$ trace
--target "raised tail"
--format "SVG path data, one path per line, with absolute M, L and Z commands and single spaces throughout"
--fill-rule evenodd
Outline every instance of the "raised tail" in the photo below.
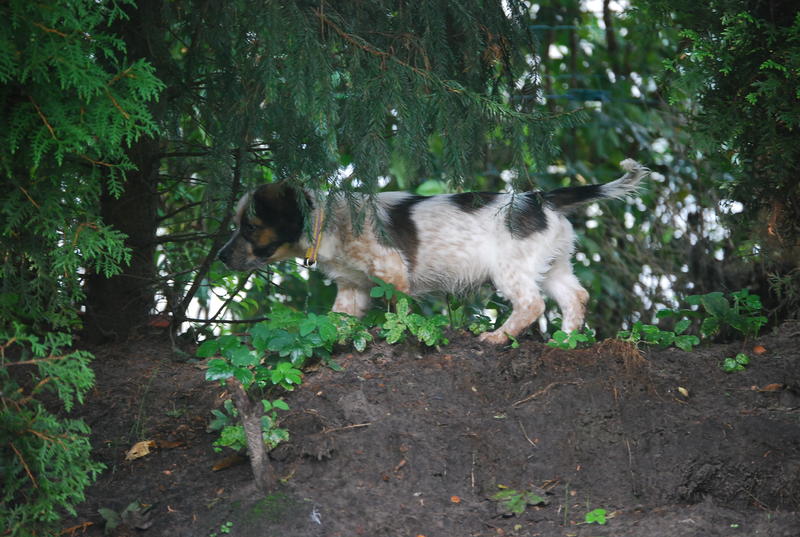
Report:
M 638 189 L 639 184 L 643 178 L 650 174 L 650 170 L 632 159 L 626 159 L 619 164 L 627 172 L 622 177 L 609 183 L 572 187 L 561 188 L 541 193 L 542 197 L 547 204 L 554 209 L 565 211 L 579 205 L 600 199 L 615 198 L 621 198 L 628 194 L 635 193 Z

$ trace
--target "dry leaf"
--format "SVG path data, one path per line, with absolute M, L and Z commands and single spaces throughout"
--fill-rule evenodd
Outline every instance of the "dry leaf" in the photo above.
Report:
M 761 345 L 757 345 L 753 347 L 753 353 L 757 355 L 761 355 L 767 353 L 767 349 L 763 346 Z
M 678 387 L 677 389 L 679 393 L 685 397 L 689 398 L 689 392 L 686 388 L 682 387 Z
M 155 448 L 155 443 L 151 440 L 137 442 L 126 454 L 125 460 L 134 460 L 145 456 L 149 454 L 151 448 Z
M 224 458 L 215 462 L 212 467 L 212 471 L 219 471 L 230 467 L 243 462 L 247 459 L 241 455 L 237 454 L 232 455 Z
M 779 391 L 783 389 L 783 384 L 777 383 L 773 383 L 766 385 L 759 389 L 759 391 L 764 392 L 770 392 Z
M 450 497 L 450 501 L 453 503 L 457 504 L 461 502 L 461 498 L 459 496 L 455 495 L 454 495 Z

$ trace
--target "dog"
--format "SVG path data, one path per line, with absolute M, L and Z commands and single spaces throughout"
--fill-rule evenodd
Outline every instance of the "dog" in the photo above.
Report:
M 562 313 L 562 329 L 567 332 L 582 328 L 589 296 L 572 271 L 571 258 L 574 252 L 575 234 L 565 214 L 582 203 L 634 194 L 649 170 L 629 158 L 620 163 L 626 174 L 609 183 L 512 194 L 487 192 L 448 194 L 427 197 L 401 192 L 379 193 L 371 200 L 365 196 L 347 202 L 341 195 L 324 201 L 283 182 L 264 185 L 240 198 L 234 218 L 237 230 L 219 252 L 219 258 L 231 270 L 250 271 L 277 261 L 304 256 L 337 284 L 338 290 L 332 310 L 361 317 L 369 307 L 373 276 L 384 280 L 402 292 L 416 297 L 433 292 L 464 293 L 488 281 L 511 303 L 514 310 L 499 329 L 481 334 L 480 340 L 500 345 L 522 332 L 545 312 L 544 294 L 554 299 Z M 361 210 L 365 215 L 359 227 L 355 225 L 351 216 Z

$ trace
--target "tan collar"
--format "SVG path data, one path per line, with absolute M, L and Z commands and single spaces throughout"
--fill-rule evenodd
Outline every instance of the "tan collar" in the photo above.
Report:
M 324 226 L 324 210 L 321 206 L 315 216 L 313 232 L 311 243 L 308 248 L 304 260 L 304 266 L 308 267 L 312 266 L 316 263 L 319 250 L 321 245 L 323 228 Z

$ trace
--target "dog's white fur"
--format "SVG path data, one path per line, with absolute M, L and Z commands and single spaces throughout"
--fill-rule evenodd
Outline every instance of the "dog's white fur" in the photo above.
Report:
M 547 227 L 519 238 L 508 228 L 508 211 L 517 198 L 512 194 L 500 194 L 479 208 L 465 210 L 444 195 L 427 198 L 412 205 L 409 214 L 416 230 L 416 255 L 408 260 L 404 251 L 391 245 L 379 237 L 380 226 L 391 226 L 390 210 L 411 197 L 408 193 L 389 192 L 378 194 L 374 211 L 369 211 L 359 233 L 352 227 L 350 208 L 343 199 L 326 203 L 325 228 L 318 252 L 318 267 L 338 285 L 338 292 L 332 310 L 361 317 L 370 303 L 369 291 L 374 285 L 369 276 L 379 277 L 409 295 L 422 295 L 436 291 L 461 293 L 488 281 L 513 305 L 513 312 L 499 329 L 481 335 L 480 340 L 495 343 L 505 343 L 509 335 L 516 336 L 540 317 L 545 309 L 543 294 L 554 298 L 562 313 L 562 329 L 568 332 L 582 327 L 589 295 L 573 274 L 571 259 L 574 249 L 574 231 L 564 213 L 566 205 L 556 208 L 545 202 L 542 207 Z M 648 170 L 629 158 L 620 164 L 628 172 L 618 180 L 597 187 L 598 195 L 591 199 L 620 198 L 633 192 Z M 302 257 L 310 242 L 310 238 L 305 233 L 287 254 Z M 319 218 L 318 208 L 308 218 Z M 244 198 L 239 207 L 240 211 L 248 204 Z

